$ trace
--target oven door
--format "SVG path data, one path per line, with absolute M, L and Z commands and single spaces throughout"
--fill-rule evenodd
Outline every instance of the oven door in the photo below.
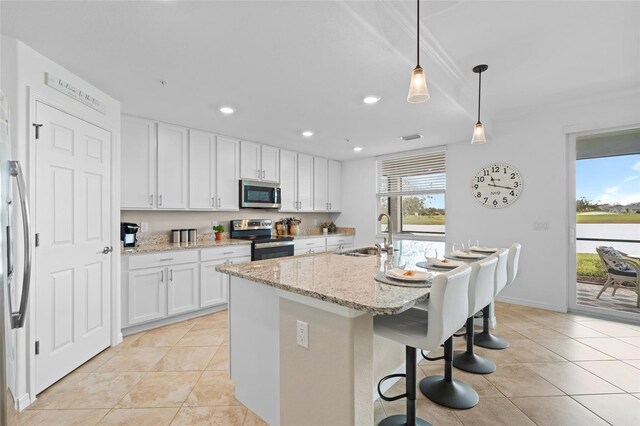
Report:
M 281 191 L 279 185 L 270 183 L 250 181 L 243 180 L 240 184 L 240 193 L 241 207 L 246 208 L 263 208 L 276 209 L 281 207 Z
M 283 257 L 294 256 L 294 241 L 283 241 L 281 242 L 255 243 L 252 250 L 252 261 Z

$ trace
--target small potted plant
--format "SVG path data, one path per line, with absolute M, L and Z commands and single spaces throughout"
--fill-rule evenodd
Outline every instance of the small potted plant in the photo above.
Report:
M 328 228 L 328 232 L 331 233 L 336 233 L 337 231 L 337 227 L 333 221 L 332 220 L 329 224 Z
M 299 231 L 299 224 L 300 224 L 302 220 L 298 218 L 293 217 L 289 217 L 291 218 L 286 219 L 288 226 L 288 230 L 289 234 L 293 235 L 297 235 Z
M 275 224 L 277 236 L 278 235 L 283 235 L 284 233 L 284 226 L 283 221 L 279 221 Z
M 328 234 L 330 226 L 330 222 L 322 222 L 320 226 L 324 235 Z
M 224 226 L 220 225 L 216 225 L 211 227 L 215 234 L 215 240 L 218 241 L 222 240 L 222 236 L 225 229 Z

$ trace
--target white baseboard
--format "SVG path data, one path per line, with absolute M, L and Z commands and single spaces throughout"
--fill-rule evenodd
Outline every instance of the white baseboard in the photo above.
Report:
M 27 408 L 30 405 L 34 402 L 35 402 L 35 397 L 33 401 L 32 402 L 30 395 L 26 393 L 19 398 L 18 397 L 17 404 L 17 410 L 20 412 Z
M 542 303 L 529 301 L 524 299 L 516 298 L 505 296 L 499 296 L 495 300 L 502 302 L 525 306 L 542 309 L 565 313 L 567 312 L 567 306 L 563 305 L 558 305 Z

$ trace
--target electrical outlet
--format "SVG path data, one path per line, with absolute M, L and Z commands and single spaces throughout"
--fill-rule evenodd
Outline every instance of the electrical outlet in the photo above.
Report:
M 297 330 L 296 335 L 297 343 L 298 345 L 308 349 L 308 323 L 298 320 L 297 323 Z
M 149 228 L 149 226 L 148 222 L 141 222 L 141 226 L 140 228 L 141 232 L 148 232 Z
M 548 231 L 549 229 L 549 222 L 534 222 L 534 230 L 537 231 Z
M 314 221 L 314 226 L 318 226 L 318 221 L 319 220 L 315 219 L 314 219 L 313 223 Z

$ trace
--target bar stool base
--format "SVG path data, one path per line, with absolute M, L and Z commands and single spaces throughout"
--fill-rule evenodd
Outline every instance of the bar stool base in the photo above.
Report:
M 386 418 L 382 420 L 378 424 L 378 426 L 414 426 L 412 425 L 407 425 L 407 415 L 394 415 Z M 415 418 L 415 426 L 433 426 L 428 422 L 419 418 Z
M 476 374 L 488 374 L 494 372 L 496 369 L 496 364 L 491 360 L 487 358 L 479 356 L 473 353 L 463 352 L 457 352 L 453 359 L 453 366 L 461 370 Z
M 484 332 L 474 334 L 474 344 L 478 346 L 490 349 L 495 349 L 499 350 L 509 348 L 509 343 L 504 339 L 500 337 Z
M 466 409 L 474 407 L 479 401 L 479 397 L 475 390 L 465 383 L 455 379 L 451 381 L 446 381 L 444 376 L 435 375 L 429 376 L 421 380 L 419 384 L 420 391 L 428 398 L 434 402 L 447 407 L 457 409 Z

